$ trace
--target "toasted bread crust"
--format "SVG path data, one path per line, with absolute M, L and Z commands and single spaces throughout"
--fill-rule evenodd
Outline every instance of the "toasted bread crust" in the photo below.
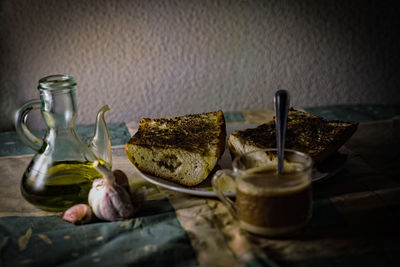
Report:
M 337 151 L 353 134 L 357 128 L 358 123 L 351 123 L 340 121 L 329 121 L 317 116 L 291 108 L 289 111 L 285 143 L 285 147 L 303 152 L 309 154 L 313 159 L 315 163 L 319 163 Z M 275 121 L 272 120 L 255 128 L 234 132 L 230 135 L 234 136 L 244 144 L 255 149 L 276 148 L 276 140 Z M 237 156 L 239 153 L 229 138 L 228 145 L 232 156 Z
M 171 118 L 159 118 L 153 119 L 145 118 L 140 121 L 139 128 L 137 132 L 127 143 L 145 147 L 174 148 L 182 149 L 189 152 L 200 153 L 205 156 L 209 151 L 208 146 L 219 145 L 218 154 L 222 154 L 224 150 L 224 146 L 219 144 L 224 143 L 226 136 L 226 127 L 223 112 L 221 110 L 214 112 L 188 115 Z
M 218 159 L 220 159 L 225 150 L 226 128 L 223 112 L 219 111 L 199 114 L 194 114 L 169 118 L 154 118 L 156 119 L 145 118 L 140 121 L 139 128 L 136 134 L 126 143 L 125 148 L 126 153 L 131 162 L 141 171 L 153 175 L 189 186 L 193 186 L 203 181 L 215 166 Z M 161 160 L 153 161 L 153 165 L 157 164 L 166 171 L 162 171 L 156 173 L 149 166 L 141 165 L 135 157 L 140 157 L 133 147 L 145 149 L 152 153 L 159 153 L 157 151 L 164 154 L 169 154 L 172 156 L 177 153 L 188 155 L 198 155 L 202 158 L 213 158 L 206 165 L 208 169 L 204 169 L 204 177 L 189 179 L 175 173 L 176 166 L 170 166 Z M 191 168 L 191 166 L 181 166 L 187 168 Z M 166 170 L 170 168 L 170 173 Z

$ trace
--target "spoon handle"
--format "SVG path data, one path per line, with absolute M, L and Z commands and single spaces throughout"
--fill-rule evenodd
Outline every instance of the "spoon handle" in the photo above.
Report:
M 285 141 L 287 122 L 288 113 L 289 105 L 290 98 L 288 92 L 285 90 L 280 90 L 276 92 L 274 99 L 275 109 L 276 138 L 277 143 L 278 157 L 278 173 L 282 173 L 283 169 Z

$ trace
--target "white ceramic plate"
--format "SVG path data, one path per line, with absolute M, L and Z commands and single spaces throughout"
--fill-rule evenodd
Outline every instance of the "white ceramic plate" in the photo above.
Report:
M 155 184 L 164 188 L 183 193 L 200 196 L 211 197 L 216 197 L 216 193 L 212 190 L 211 182 L 212 174 L 204 181 L 200 184 L 196 186 L 192 187 L 187 187 L 152 175 L 141 173 L 143 172 L 138 171 L 142 176 L 143 178 L 151 183 Z M 337 153 L 334 155 L 317 168 L 313 168 L 312 181 L 315 182 L 320 181 L 328 178 L 333 176 L 339 172 L 345 167 L 347 160 L 347 155 Z M 220 169 L 231 169 L 232 160 L 227 148 L 224 153 L 219 162 Z M 233 130 L 238 130 L 256 127 L 258 125 L 250 124 L 241 124 L 237 125 L 227 125 L 227 137 Z M 229 196 L 233 196 L 236 194 L 232 192 L 225 192 L 225 195 Z

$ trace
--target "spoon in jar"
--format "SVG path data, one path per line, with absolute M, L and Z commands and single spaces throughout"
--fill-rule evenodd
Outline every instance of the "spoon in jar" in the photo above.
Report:
M 288 92 L 285 90 L 278 90 L 275 95 L 274 99 L 275 111 L 275 116 L 276 138 L 277 143 L 278 161 L 278 173 L 283 173 L 284 157 L 285 139 L 286 133 L 289 104 L 290 98 Z

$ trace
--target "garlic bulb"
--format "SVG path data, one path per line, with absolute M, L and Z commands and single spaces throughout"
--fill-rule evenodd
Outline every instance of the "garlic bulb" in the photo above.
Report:
M 76 224 L 83 224 L 91 222 L 95 220 L 97 220 L 96 219 L 89 205 L 85 204 L 78 204 L 71 207 L 64 212 L 62 216 L 62 219 L 69 222 Z
M 128 180 L 125 174 L 121 171 L 114 171 L 114 173 L 105 166 L 101 164 L 97 160 L 93 163 L 96 170 L 103 175 L 103 179 L 96 179 L 93 183 L 92 188 L 89 193 L 88 200 L 96 217 L 103 220 L 112 221 L 131 218 L 138 207 L 133 204 L 140 204 L 132 202 L 133 197 L 130 190 Z

